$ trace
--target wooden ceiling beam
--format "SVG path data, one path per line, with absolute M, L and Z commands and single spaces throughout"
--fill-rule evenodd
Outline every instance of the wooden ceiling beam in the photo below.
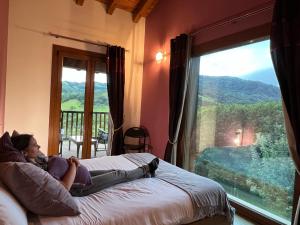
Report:
M 146 16 L 148 14 L 147 11 L 149 11 L 149 13 L 154 6 L 155 6 L 158 1 L 159 0 L 140 0 L 133 12 L 133 21 L 137 23 L 142 16 Z
M 111 0 L 108 4 L 107 9 L 107 13 L 111 15 L 112 15 L 114 11 L 117 7 L 118 3 L 118 0 Z
M 75 0 L 75 3 L 78 5 L 82 6 L 83 5 L 85 0 Z

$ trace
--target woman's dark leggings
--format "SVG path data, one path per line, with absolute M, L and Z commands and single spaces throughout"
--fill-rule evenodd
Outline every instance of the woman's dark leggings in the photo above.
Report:
M 71 195 L 74 196 L 79 197 L 88 195 L 99 191 L 117 184 L 126 182 L 145 177 L 146 173 L 147 173 L 145 168 L 143 167 L 139 167 L 139 168 L 132 170 L 128 171 L 124 170 L 100 170 L 90 171 L 90 172 L 92 179 L 92 184 L 87 186 L 84 186 L 80 184 L 73 184 L 70 190 Z

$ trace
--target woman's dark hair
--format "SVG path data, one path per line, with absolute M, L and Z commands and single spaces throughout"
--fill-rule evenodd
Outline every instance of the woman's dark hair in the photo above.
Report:
M 20 151 L 22 151 L 26 149 L 29 145 L 30 141 L 33 136 L 34 135 L 26 134 L 20 134 L 22 135 L 15 136 L 11 138 L 12 143 L 15 148 Z

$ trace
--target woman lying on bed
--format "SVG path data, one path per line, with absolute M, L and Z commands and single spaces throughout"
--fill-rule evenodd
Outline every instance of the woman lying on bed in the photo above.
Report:
M 149 164 L 137 168 L 133 170 L 128 171 L 122 170 L 101 170 L 91 171 L 84 173 L 87 179 L 86 180 L 92 181 L 87 184 L 75 183 L 76 172 L 79 167 L 86 169 L 85 167 L 81 166 L 79 160 L 75 157 L 71 157 L 63 160 L 67 160 L 69 166 L 65 173 L 60 180 L 61 184 L 74 196 L 85 196 L 99 191 L 110 186 L 121 183 L 126 182 L 145 177 L 149 177 L 154 176 L 156 170 L 158 166 L 159 162 L 158 158 L 153 159 Z M 40 147 L 37 143 L 36 139 L 32 135 L 28 134 L 22 134 L 11 138 L 14 147 L 23 153 L 27 161 L 47 171 L 48 171 L 48 161 L 47 157 L 42 157 L 39 155 L 40 151 L 39 152 Z

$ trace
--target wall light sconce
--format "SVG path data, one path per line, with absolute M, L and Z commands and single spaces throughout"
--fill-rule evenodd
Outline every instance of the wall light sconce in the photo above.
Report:
M 156 54 L 155 58 L 157 63 L 161 63 L 162 61 L 166 59 L 166 54 L 161 51 L 158 51 Z
M 242 130 L 241 129 L 237 129 L 235 133 L 235 139 L 233 141 L 236 146 L 241 146 L 241 140 Z

